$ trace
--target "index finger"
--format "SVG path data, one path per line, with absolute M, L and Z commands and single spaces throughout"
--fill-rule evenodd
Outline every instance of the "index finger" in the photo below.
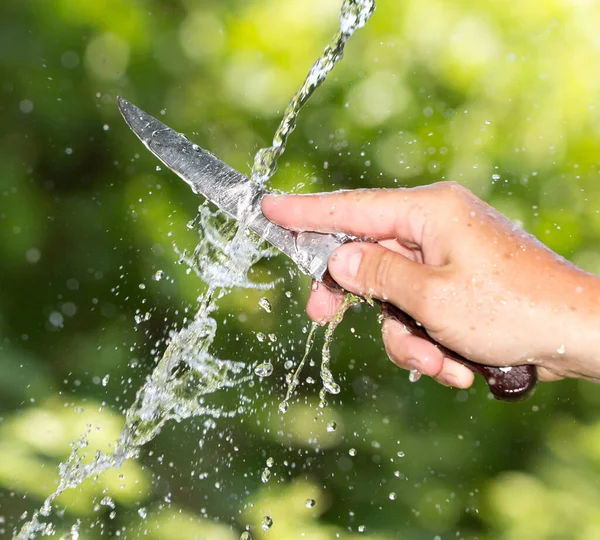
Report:
M 341 232 L 359 237 L 366 237 L 374 239 L 396 238 L 403 241 L 421 245 L 423 227 L 429 211 L 424 203 L 429 187 L 407 189 L 371 189 L 335 192 L 325 194 L 305 195 L 266 195 L 262 201 L 262 211 L 268 219 L 288 229 L 300 231 L 312 231 L 328 233 Z

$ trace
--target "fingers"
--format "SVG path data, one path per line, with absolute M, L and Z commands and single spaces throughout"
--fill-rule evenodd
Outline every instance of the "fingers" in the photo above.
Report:
M 336 314 L 342 303 L 344 294 L 340 291 L 330 291 L 327 287 L 322 284 L 315 282 L 316 284 L 311 291 L 306 309 L 307 313 L 311 320 L 323 324 L 327 322 Z
M 418 337 L 410 335 L 403 325 L 392 319 L 386 319 L 382 331 L 385 348 L 388 355 L 395 364 L 404 369 L 415 370 L 422 374 L 433 377 L 442 384 L 459 388 L 469 388 L 474 380 L 473 374 L 469 369 L 454 361 L 444 357 L 441 351 L 431 343 Z
M 552 382 L 561 380 L 565 377 L 561 375 L 554 372 L 553 371 L 542 366 L 536 366 L 537 375 L 539 380 L 545 382 Z
M 330 320 L 338 310 L 343 300 L 343 293 L 340 291 L 333 291 L 320 282 L 313 281 L 313 285 L 306 308 L 308 316 L 314 321 L 319 323 L 324 324 Z M 393 240 L 390 240 L 381 242 L 386 248 L 396 252 L 413 261 L 422 262 L 419 252 L 405 247 Z
M 286 228 L 303 231 L 332 232 L 344 232 L 351 235 L 378 239 L 385 238 L 397 238 L 420 245 L 423 227 L 429 211 L 424 203 L 436 201 L 429 193 L 433 190 L 427 186 L 422 188 L 386 190 L 382 189 L 360 190 L 313 195 L 286 195 L 282 196 L 266 195 L 262 201 L 262 211 L 268 219 Z
M 362 242 L 352 242 L 337 249 L 329 259 L 328 269 L 334 280 L 346 290 L 362 296 L 371 296 L 392 303 L 408 313 L 424 324 L 428 323 L 427 314 L 431 312 L 435 298 L 427 296 L 432 291 L 441 277 L 440 270 L 429 265 L 416 263 L 404 256 L 377 244 Z

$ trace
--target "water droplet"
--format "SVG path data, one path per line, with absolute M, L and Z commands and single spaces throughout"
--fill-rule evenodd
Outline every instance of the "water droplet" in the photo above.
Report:
M 115 504 L 112 498 L 107 496 L 108 497 L 104 497 L 100 502 L 100 505 L 105 506 L 107 506 L 113 509 L 115 508 Z
M 323 372 L 322 375 L 323 385 L 326 391 L 332 394 L 337 394 L 339 393 L 341 389 L 339 385 L 332 378 L 326 377 L 328 376 L 323 377 Z
M 154 277 L 153 277 L 155 281 L 161 281 L 164 276 L 164 271 L 162 270 L 158 270 L 154 275 Z
M 273 365 L 269 362 L 265 362 L 260 364 L 255 368 L 254 372 L 257 376 L 262 377 L 266 377 L 270 376 L 273 372 Z
M 312 508 L 316 505 L 316 501 L 315 500 L 311 498 L 307 498 L 305 502 L 305 503 L 306 508 Z
M 245 531 L 243 532 L 242 532 L 240 536 L 240 540 L 252 540 L 252 537 L 250 533 L 251 532 Z
M 269 340 L 273 343 L 277 342 L 277 338 L 276 334 L 272 333 L 271 332 L 268 336 Z
M 421 373 L 417 370 L 411 369 L 409 373 L 409 381 L 412 383 L 414 383 L 418 381 L 421 377 Z
M 321 388 L 319 392 L 319 408 L 323 409 L 327 407 L 328 403 L 326 397 L 326 390 L 325 388 Z
M 353 457 L 357 455 L 357 450 L 354 448 L 350 448 L 349 451 L 349 455 Z
M 278 408 L 281 413 L 285 413 L 288 411 L 289 407 L 289 403 L 286 401 L 282 401 L 279 405 L 279 407 Z
M 275 462 L 275 461 L 273 457 L 269 457 L 266 461 L 266 463 L 267 467 L 272 468 Z
M 264 297 L 260 299 L 258 303 L 260 307 L 266 311 L 267 313 L 271 313 L 272 311 L 272 306 L 269 300 L 265 297 Z
M 400 477 L 401 475 L 400 471 L 396 470 L 398 471 L 394 471 L 394 476 L 396 477 Z
M 49 321 L 51 325 L 57 328 L 63 328 L 64 318 L 62 314 L 58 312 L 52 312 L 49 317 Z
M 143 322 L 147 321 L 151 319 L 151 312 L 147 312 L 143 314 L 140 313 L 136 314 L 134 318 L 137 324 L 138 323 L 139 324 Z
M 187 222 L 186 227 L 191 230 L 195 228 L 195 225 L 194 220 L 191 220 Z
M 335 431 L 337 428 L 337 423 L 334 421 L 330 421 L 326 426 L 326 431 L 330 433 Z
M 147 516 L 147 512 L 146 508 L 142 507 L 141 506 L 138 510 L 138 513 L 142 519 L 145 519 Z
M 266 335 L 262 332 L 258 332 L 256 335 L 257 340 L 260 342 L 264 342 L 266 339 Z
M 264 483 L 266 483 L 270 480 L 271 476 L 271 472 L 270 469 L 266 468 L 262 471 L 261 477 L 261 481 Z
M 390 492 L 388 496 L 390 500 L 396 500 L 397 496 L 396 492 Z
M 73 524 L 70 530 L 70 537 L 69 535 L 70 540 L 78 540 L 79 538 L 80 524 L 79 519 L 76 524 Z
M 359 533 L 365 532 L 366 528 L 366 526 L 364 525 L 359 525 L 357 529 Z
M 261 525 L 262 529 L 266 531 L 270 529 L 273 525 L 273 521 L 271 517 L 269 516 L 264 516 L 262 520 Z
M 561 344 L 559 348 L 557 348 L 556 352 L 561 355 L 565 354 L 566 350 L 566 346 L 563 344 Z
M 26 114 L 27 114 L 33 111 L 34 105 L 32 101 L 25 99 L 27 100 L 22 100 L 19 105 L 20 111 Z
M 405 457 L 405 452 L 402 451 L 398 451 L 397 454 L 397 456 L 401 458 Z
M 110 378 L 110 374 L 108 374 L 104 376 L 101 382 L 102 386 L 106 387 L 108 384 Z

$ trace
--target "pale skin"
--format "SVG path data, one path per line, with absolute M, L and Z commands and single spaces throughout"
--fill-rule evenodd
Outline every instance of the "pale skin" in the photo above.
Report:
M 416 319 L 436 341 L 475 362 L 499 367 L 530 363 L 536 366 L 540 380 L 549 381 L 567 377 L 584 378 L 600 382 L 600 278 L 586 272 L 559 256 L 460 185 L 446 182 L 412 189 L 360 190 L 312 195 L 265 196 L 262 208 L 267 218 L 284 227 L 299 231 L 340 232 L 373 241 L 350 243 L 338 248 L 330 258 L 328 268 L 335 281 L 348 291 L 389 301 Z M 469 369 L 446 357 L 430 342 L 412 335 L 397 321 L 387 318 L 382 327 L 383 342 L 389 358 L 401 368 L 417 370 L 448 386 L 467 388 L 473 383 L 473 374 Z M 323 323 L 331 318 L 341 303 L 342 295 L 320 284 L 310 295 L 306 310 L 311 319 Z

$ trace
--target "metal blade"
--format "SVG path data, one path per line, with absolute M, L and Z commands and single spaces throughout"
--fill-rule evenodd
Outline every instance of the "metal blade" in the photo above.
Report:
M 346 236 L 305 232 L 295 233 L 272 223 L 265 218 L 261 210 L 260 201 L 267 191 L 211 154 L 189 140 L 186 136 L 175 131 L 129 102 L 119 96 L 118 103 L 120 111 L 128 125 L 149 150 L 170 169 L 191 186 L 192 190 L 203 195 L 220 209 L 236 219 L 290 257 L 303 272 L 322 282 L 327 269 L 327 262 L 333 251 L 347 240 Z

